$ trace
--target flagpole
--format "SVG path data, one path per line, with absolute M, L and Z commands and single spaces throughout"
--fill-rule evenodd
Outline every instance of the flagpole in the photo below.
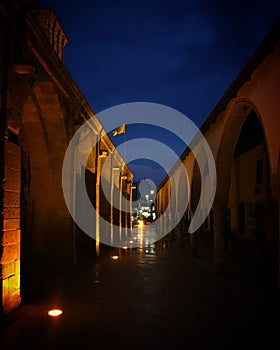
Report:
M 124 138 L 124 160 L 126 166 L 126 131 L 125 129 Z
M 122 173 L 124 169 L 125 171 L 126 159 L 126 124 L 123 124 L 113 131 L 113 136 L 116 136 L 120 134 L 124 133 L 124 137 L 123 156 L 121 162 L 121 168 L 120 191 L 120 196 L 119 200 L 120 200 L 119 206 L 120 204 L 119 213 L 119 221 L 120 235 L 120 239 L 121 241 L 123 239 L 122 234 L 122 213 L 123 215 L 122 208 L 122 190 L 123 192 L 122 184 Z M 125 217 L 126 237 L 127 235 L 127 213 L 125 209 Z M 124 175 L 128 176 L 127 175 L 126 171 Z M 127 187 L 126 190 L 127 192 Z

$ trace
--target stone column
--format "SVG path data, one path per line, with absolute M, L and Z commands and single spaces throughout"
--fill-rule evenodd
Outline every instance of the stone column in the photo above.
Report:
M 7 313 L 16 308 L 21 303 L 20 290 L 20 238 L 21 234 L 20 227 L 20 200 L 21 176 L 20 147 L 6 140 L 5 145 L 5 179 L 3 183 L 4 195 L 3 215 L 4 221 L 3 229 L 2 248 L 3 250 L 0 263 L 0 267 L 2 272 L 1 281 L 2 295 L 3 301 L 2 299 L 4 313 Z
M 130 187 L 130 200 L 129 198 L 130 202 L 130 213 L 129 217 L 130 223 L 129 228 L 130 226 L 130 235 L 132 232 L 132 220 L 133 204 L 132 196 L 133 190 L 133 182 L 131 178 Z
M 225 264 L 224 257 L 225 236 L 226 226 L 226 204 L 222 203 L 216 203 L 213 208 L 214 210 L 214 263 L 216 267 L 217 272 L 223 272 L 224 270 L 224 262 Z
M 119 222 L 120 214 L 118 210 L 120 204 L 119 203 L 120 197 L 118 191 L 117 183 L 119 178 L 119 167 L 117 166 L 112 165 L 112 174 L 111 201 L 112 224 L 111 227 L 112 242 L 114 246 L 119 243 L 119 237 L 118 237 L 120 232 L 119 229 Z
M 195 232 L 193 233 L 189 233 L 190 235 L 190 257 L 193 258 L 198 258 L 198 236 L 199 232 Z
M 279 297 L 280 295 L 280 236 L 279 232 L 280 226 L 280 196 L 278 196 L 278 202 L 277 200 L 278 204 L 278 257 L 279 261 L 278 265 L 279 277 L 278 275 L 279 287 L 278 289 L 279 293 Z
M 124 215 L 125 221 L 124 219 L 125 227 L 125 231 L 126 237 L 127 239 L 128 233 L 128 212 L 127 214 L 128 207 L 127 203 L 128 197 L 128 183 L 126 178 L 124 181 L 125 185 L 124 186 L 124 196 L 125 200 L 124 205 Z
M 113 214 L 114 204 L 113 206 L 114 200 L 114 178 L 113 161 L 113 157 L 111 157 L 111 161 L 110 176 L 111 185 L 110 190 L 110 242 L 113 247 L 114 241 L 114 221 Z
M 198 236 L 200 232 L 200 229 L 198 229 L 198 230 L 192 233 L 189 233 L 190 241 L 190 257 L 193 258 L 198 258 Z M 194 213 L 190 212 L 190 223 L 192 220 L 193 214 Z
M 59 34 L 60 30 L 57 23 L 56 22 L 53 30 L 53 45 L 54 51 L 58 54 L 59 38 Z
M 101 158 L 99 157 L 101 137 L 100 137 L 98 142 L 96 146 L 97 150 L 96 159 L 96 238 L 95 236 L 96 244 L 96 254 L 98 258 L 100 255 L 100 241 L 99 243 L 100 237 L 100 189 L 101 169 Z
M 279 246 L 276 248 L 278 251 L 278 292 L 280 297 L 280 236 L 279 232 L 280 226 L 280 175 L 279 170 L 277 174 L 276 172 L 272 177 L 272 196 L 275 200 L 275 204 L 276 202 L 278 206 L 278 219 L 277 217 L 278 223 L 277 223 L 275 219 L 275 224 L 279 225 L 278 226 L 276 234 L 278 236 L 277 239 L 278 242 L 276 244 Z
M 24 79 L 19 78 L 14 70 L 9 70 L 9 60 L 10 50 L 6 46 L 4 61 L 2 65 L 1 98 L 1 129 L 0 136 L 1 160 L 0 183 L 1 189 L 0 194 L 1 200 L 0 211 L 1 209 L 0 240 L 1 247 L 0 262 L 0 286 L 1 290 L 0 294 L 1 304 L 0 314 L 10 312 L 19 306 L 21 302 L 21 283 L 20 272 L 21 240 L 21 162 L 21 149 L 18 145 L 18 136 L 22 128 L 21 112 L 23 107 L 23 103 L 29 90 L 29 86 Z M 7 34 L 4 40 L 10 40 Z M 12 141 L 8 140 L 10 136 Z M 23 70 L 23 74 L 27 73 Z
M 122 183 L 122 176 L 120 173 L 120 180 L 119 184 L 120 182 L 119 195 L 119 236 L 120 242 L 121 242 L 123 238 L 122 235 L 122 190 L 123 192 Z

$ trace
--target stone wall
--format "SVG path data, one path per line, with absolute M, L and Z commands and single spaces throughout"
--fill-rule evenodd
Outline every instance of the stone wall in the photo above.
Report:
M 18 306 L 21 300 L 20 295 L 20 214 L 20 179 L 21 175 L 20 168 L 20 147 L 6 140 L 5 145 L 5 157 L 6 161 L 5 168 L 4 191 L 4 206 L 3 210 L 4 222 L 2 244 L 3 253 L 1 258 L 2 278 L 1 277 L 2 287 L 3 308 L 5 313 L 10 311 Z

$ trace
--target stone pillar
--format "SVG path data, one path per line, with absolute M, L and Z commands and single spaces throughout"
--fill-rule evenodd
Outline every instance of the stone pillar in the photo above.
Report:
M 129 223 L 130 231 L 130 236 L 132 233 L 132 220 L 133 204 L 132 194 L 133 192 L 133 182 L 131 178 L 130 187 L 130 199 L 129 197 L 130 205 L 130 213 L 129 217 L 130 225 Z
M 122 235 L 122 195 L 123 187 L 122 189 L 123 182 L 121 174 L 120 176 L 120 180 L 119 184 L 120 182 L 119 195 L 119 236 L 120 242 L 121 242 L 123 238 Z
M 60 30 L 59 32 L 57 42 L 57 52 L 58 56 L 62 61 L 63 59 L 63 53 L 64 41 L 64 37 L 62 32 Z
M 125 200 L 124 205 L 124 217 L 125 229 L 125 233 L 127 239 L 128 233 L 128 212 L 127 214 L 128 208 L 127 202 L 128 198 L 128 183 L 126 177 L 124 180 L 124 196 Z
M 56 21 L 53 31 L 54 31 L 53 34 L 53 45 L 54 51 L 58 54 L 59 39 L 60 27 L 59 29 L 58 25 Z
M 198 236 L 200 232 L 200 227 L 198 230 L 192 233 L 189 233 L 190 241 L 190 257 L 193 258 L 198 258 L 199 254 L 198 253 Z M 194 213 L 190 211 L 189 213 L 190 217 L 190 223 L 192 220 L 193 214 Z
M 118 174 L 119 168 L 120 167 L 112 165 L 111 192 L 111 207 L 112 219 L 111 224 L 112 222 L 111 229 L 112 243 L 113 245 L 118 244 L 119 240 L 119 215 L 120 215 L 118 210 L 119 206 L 119 199 L 120 197 L 118 192 L 118 188 L 117 184 L 119 180 L 119 172 Z
M 278 257 L 279 261 L 277 262 L 279 262 L 278 267 L 279 277 L 278 275 L 279 282 L 279 286 L 278 290 L 279 292 L 279 297 L 280 295 L 280 235 L 279 231 L 280 227 L 280 196 L 278 196 Z
M 189 233 L 190 237 L 190 257 L 193 258 L 198 258 L 198 236 L 199 232 L 197 231 L 193 233 Z
M 174 229 L 175 230 L 175 234 L 176 240 L 178 245 L 181 246 L 183 245 L 182 236 L 182 218 L 180 221 L 180 213 L 176 210 L 174 217 L 174 218 L 176 225 Z M 175 205 L 178 207 L 178 204 Z
M 100 146 L 99 146 L 101 141 L 99 141 L 97 145 L 97 153 L 96 160 L 97 164 L 96 175 L 96 254 L 98 258 L 100 255 L 100 190 L 101 170 L 101 159 L 99 156 Z
M 21 303 L 20 290 L 20 201 L 21 179 L 21 174 L 20 169 L 21 165 L 20 156 L 20 147 L 6 140 L 5 145 L 5 179 L 3 184 L 4 192 L 4 200 L 3 213 L 4 219 L 2 245 L 1 267 L 2 273 L 1 281 L 2 295 L 2 302 L 4 313 L 7 313 L 16 308 Z
M 113 206 L 114 200 L 114 178 L 113 161 L 113 157 L 111 157 L 111 161 L 110 178 L 110 217 L 110 242 L 113 247 L 114 241 L 114 219 L 113 215 L 114 205 Z
M 272 177 L 272 195 L 274 199 L 278 206 L 278 219 L 277 217 L 278 223 L 277 223 L 275 219 L 275 224 L 278 226 L 277 229 L 276 235 L 278 236 L 277 239 L 278 242 L 276 243 L 278 247 L 277 246 L 278 254 L 278 292 L 280 297 L 280 236 L 279 232 L 280 226 L 280 175 L 279 170 L 277 174 L 276 172 Z
M 226 205 L 222 203 L 217 203 L 218 204 L 215 204 L 213 210 L 214 208 L 214 263 L 218 272 L 223 272 L 224 270 L 224 262 L 225 264 L 224 257 L 225 238 L 226 224 Z

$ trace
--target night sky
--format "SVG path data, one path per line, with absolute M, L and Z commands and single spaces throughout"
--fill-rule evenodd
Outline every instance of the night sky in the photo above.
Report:
M 183 113 L 199 127 L 206 119 L 236 76 L 272 26 L 280 12 L 280 2 L 271 0 L 223 1 L 206 1 L 155 0 L 127 1 L 105 0 L 93 1 L 87 0 L 73 1 L 38 0 L 40 6 L 54 9 L 69 40 L 65 50 L 64 64 L 91 107 L 96 114 L 112 106 L 129 102 L 155 102 L 169 106 Z M 161 139 L 171 147 L 177 154 L 181 154 L 186 145 L 161 130 L 134 128 L 130 125 L 127 130 L 127 139 L 142 136 Z M 151 165 L 148 161 L 135 161 L 131 166 L 137 180 L 145 177 L 151 178 L 158 184 L 163 173 L 161 169 Z M 120 136 L 111 140 L 116 144 L 124 141 Z

